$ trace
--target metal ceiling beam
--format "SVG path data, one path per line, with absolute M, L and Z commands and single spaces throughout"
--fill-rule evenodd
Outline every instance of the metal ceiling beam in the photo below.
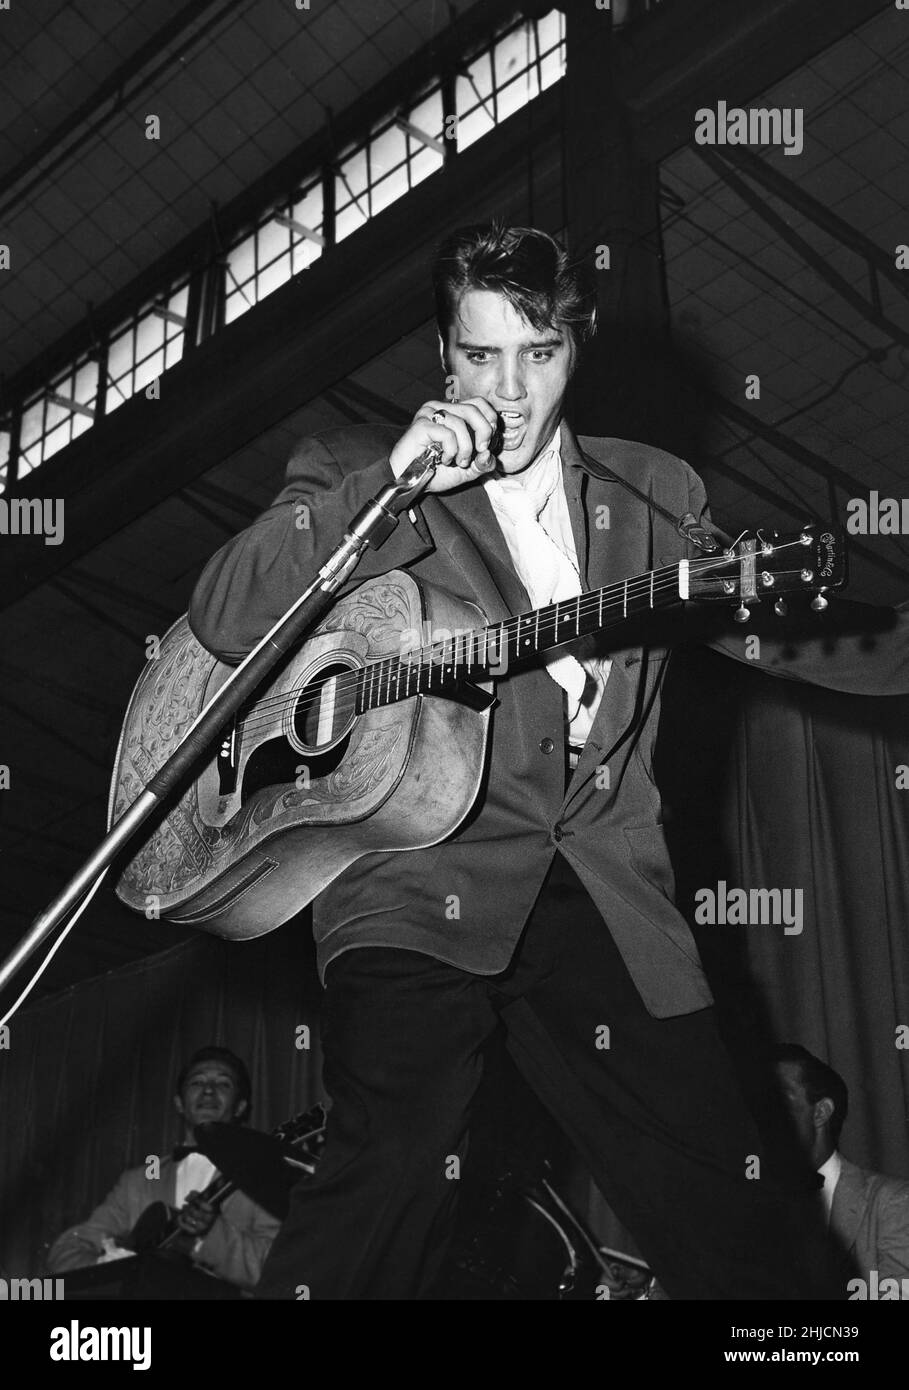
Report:
M 329 113 L 325 126 L 228 203 L 217 209 L 217 226 L 223 238 L 258 218 L 271 201 L 285 197 L 290 189 L 318 171 L 345 144 L 363 137 L 373 123 L 399 106 L 430 77 L 458 63 L 470 47 L 483 41 L 499 23 L 513 16 L 519 5 L 518 0 L 479 0 L 469 11 L 453 20 L 448 27 L 339 114 Z M 37 389 L 71 361 L 94 346 L 95 336 L 102 338 L 131 315 L 137 305 L 161 292 L 162 286 L 186 272 L 206 266 L 212 255 L 212 214 L 104 304 L 93 306 L 92 324 L 80 323 L 3 384 L 5 398 L 11 402 Z M 543 13 L 552 7 L 548 0 L 524 0 L 524 12 Z
M 780 241 L 787 245 L 858 314 L 901 346 L 909 347 L 909 332 L 884 314 L 878 298 L 872 292 L 866 296 L 854 288 L 850 281 L 833 269 L 826 257 L 816 250 L 771 207 L 764 196 L 749 186 L 725 160 L 709 149 L 698 148 L 695 152 L 712 172 L 737 194 L 754 215 L 766 223 Z
M 222 0 L 218 13 L 175 48 L 157 66 L 151 66 L 163 50 L 175 44 L 189 27 L 200 19 L 218 0 L 186 0 L 177 13 L 110 74 L 100 86 L 50 131 L 7 172 L 0 174 L 0 217 L 4 217 L 16 204 L 25 200 L 33 190 L 101 129 L 130 100 L 139 95 L 157 76 L 209 33 L 231 9 L 237 9 L 246 0 Z M 43 162 L 65 141 L 67 146 L 48 165 Z M 142 79 L 126 90 L 142 74 Z
M 875 16 L 893 8 L 893 0 L 759 0 L 678 0 L 660 9 L 629 38 L 629 58 L 617 71 L 617 94 L 627 102 L 635 117 L 641 155 L 657 162 L 693 139 L 696 111 L 723 99 L 740 106 L 768 89 L 797 68 Z
M 161 399 L 149 400 L 140 392 L 28 477 L 8 496 L 24 495 L 39 482 L 44 496 L 66 498 L 63 544 L 45 547 L 40 536 L 5 536 L 0 550 L 0 607 L 6 606 L 84 555 L 94 547 L 330 387 L 335 386 L 425 321 L 432 309 L 429 276 L 432 248 L 452 227 L 452 209 L 465 209 L 465 221 L 504 215 L 520 220 L 526 207 L 528 170 L 522 121 L 508 121 L 333 249 L 331 253 L 204 343 L 161 379 Z M 559 93 L 556 87 L 536 100 L 538 128 L 545 132 L 534 149 L 533 168 L 538 198 L 559 206 Z

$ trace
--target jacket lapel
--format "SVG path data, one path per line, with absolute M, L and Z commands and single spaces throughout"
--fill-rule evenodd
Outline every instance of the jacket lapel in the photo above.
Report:
M 420 503 L 435 544 L 445 549 L 464 576 L 476 600 L 492 622 L 531 609 L 531 601 L 512 564 L 505 539 L 483 487 L 478 482 L 447 494 L 429 495 Z
M 577 497 L 588 529 L 587 590 L 594 590 L 621 582 L 654 567 L 653 515 L 617 483 L 604 480 L 591 472 L 571 431 L 562 432 L 566 480 L 566 498 Z M 633 718 L 640 681 L 644 673 L 643 662 L 626 665 L 626 654 L 620 651 L 614 657 L 606 687 L 589 736 L 566 793 L 566 806 L 601 764 Z M 571 515 L 577 542 L 579 525 Z

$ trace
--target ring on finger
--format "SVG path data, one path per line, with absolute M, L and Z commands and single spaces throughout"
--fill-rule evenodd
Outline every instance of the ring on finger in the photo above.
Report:
M 435 410 L 430 417 L 432 422 L 438 424 L 443 422 L 446 417 L 446 412 L 443 410 Z

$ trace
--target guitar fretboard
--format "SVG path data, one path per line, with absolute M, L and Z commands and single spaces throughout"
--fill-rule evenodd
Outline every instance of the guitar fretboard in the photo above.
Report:
M 384 658 L 367 664 L 356 676 L 355 710 L 357 714 L 419 694 L 430 694 L 464 681 L 477 681 L 554 647 L 594 633 L 637 614 L 673 604 L 687 595 L 680 592 L 682 565 L 676 564 L 480 628 L 459 632 L 401 656 Z

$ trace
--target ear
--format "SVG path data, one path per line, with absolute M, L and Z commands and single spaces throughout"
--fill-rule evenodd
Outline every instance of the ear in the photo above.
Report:
M 174 1105 L 177 1112 L 181 1117 L 185 1115 L 185 1108 L 181 1097 L 178 1092 L 174 1097 Z
M 439 352 L 439 356 L 442 369 L 444 375 L 449 375 L 449 370 L 446 353 L 446 347 L 441 333 L 437 333 Z
M 248 1101 L 244 1098 L 239 1101 L 234 1112 L 235 1118 L 239 1119 L 245 1114 L 248 1109 Z
M 815 1103 L 813 1114 L 813 1121 L 816 1129 L 820 1129 L 827 1125 L 836 1110 L 833 1102 L 829 1097 L 825 1097 Z

